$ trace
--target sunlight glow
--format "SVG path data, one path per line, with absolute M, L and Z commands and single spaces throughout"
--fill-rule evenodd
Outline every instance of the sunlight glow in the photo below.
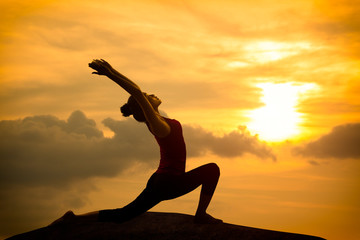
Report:
M 237 68 L 248 67 L 249 65 L 249 63 L 238 61 L 234 61 L 227 64 L 227 66 L 231 68 Z
M 264 63 L 268 62 L 275 61 L 291 56 L 301 53 L 301 52 L 310 48 L 310 44 L 305 42 L 290 43 L 286 43 L 267 41 L 263 41 L 261 42 L 251 43 L 245 47 L 247 54 L 247 58 L 251 61 L 260 63 Z
M 314 88 L 314 84 L 310 84 L 296 85 L 292 83 L 283 83 L 279 84 L 267 83 L 257 84 L 257 87 L 261 88 L 263 92 L 263 96 L 261 99 L 265 106 L 251 111 L 248 116 L 252 121 L 247 125 L 250 131 L 259 135 L 259 138 L 263 139 L 263 140 L 276 142 L 285 140 L 296 135 L 300 134 L 299 125 L 302 121 L 302 114 L 298 112 L 296 107 L 298 103 L 299 95 L 304 93 L 310 89 Z

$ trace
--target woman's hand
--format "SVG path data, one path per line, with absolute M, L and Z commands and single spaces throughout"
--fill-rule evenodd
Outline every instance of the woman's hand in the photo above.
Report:
M 114 70 L 110 64 L 104 60 L 103 59 L 97 60 L 99 59 L 96 59 L 89 63 L 89 67 L 95 70 L 96 71 L 91 73 L 93 74 L 104 75 L 110 77 L 113 73 L 114 75 Z

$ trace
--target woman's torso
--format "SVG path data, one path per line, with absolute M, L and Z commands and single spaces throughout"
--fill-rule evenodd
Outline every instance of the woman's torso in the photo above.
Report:
M 181 124 L 177 120 L 165 118 L 166 121 L 169 125 L 171 129 L 170 134 L 163 138 L 155 137 L 160 147 L 160 163 L 156 173 L 181 174 L 185 172 L 186 154 L 186 149 L 185 142 L 183 136 Z

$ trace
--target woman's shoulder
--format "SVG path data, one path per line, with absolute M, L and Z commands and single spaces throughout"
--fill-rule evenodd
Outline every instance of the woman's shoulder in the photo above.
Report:
M 182 126 L 180 122 L 178 120 L 166 117 L 163 117 L 163 118 L 168 124 L 170 128 L 170 132 L 166 137 L 160 138 L 156 137 L 156 139 L 163 141 L 167 141 L 170 139 L 176 139 L 176 136 L 182 136 Z

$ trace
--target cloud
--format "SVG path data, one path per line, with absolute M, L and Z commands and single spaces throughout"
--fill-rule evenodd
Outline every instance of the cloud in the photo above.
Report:
M 31 227 L 39 227 L 39 223 L 46 224 L 48 219 L 58 214 L 59 209 L 77 208 L 86 204 L 88 192 L 95 190 L 92 184 L 93 177 L 114 177 L 135 163 L 142 163 L 142 166 L 155 169 L 159 158 L 159 152 L 157 144 L 153 137 L 147 130 L 146 126 L 131 119 L 120 121 L 109 118 L 103 119 L 103 124 L 115 133 L 112 138 L 106 138 L 96 125 L 95 121 L 86 117 L 82 111 L 74 111 L 66 121 L 51 115 L 32 116 L 17 120 L 6 120 L 0 121 L 0 213 L 0 221 L 8 223 L 0 230 L 0 234 L 13 234 L 17 231 L 24 231 Z M 261 158 L 274 158 L 270 148 L 258 140 L 256 136 L 252 136 L 243 128 L 218 137 L 202 128 L 183 125 L 184 133 L 187 143 L 189 158 L 200 156 L 209 152 L 225 158 L 239 157 L 246 153 L 253 154 Z M 32 209 L 38 209 L 36 215 Z M 54 209 L 55 204 L 58 208 Z
M 88 118 L 80 111 L 74 111 L 66 121 L 62 120 L 50 115 L 28 117 L 21 120 L 9 120 L 0 122 L 1 146 L 0 144 L 1 168 L 0 184 L 42 185 L 63 186 L 75 180 L 100 176 L 107 177 L 113 177 L 136 162 L 141 162 L 153 167 L 157 164 L 159 156 L 159 150 L 151 134 L 146 130 L 146 126 L 130 119 L 123 121 L 118 121 L 110 118 L 104 119 L 103 124 L 115 133 L 112 138 L 105 138 L 102 132 L 97 128 L 94 120 Z M 184 126 L 184 130 L 188 144 L 189 152 L 188 156 L 193 157 L 209 151 L 223 157 L 236 157 L 241 156 L 245 153 L 251 153 L 261 158 L 274 157 L 268 147 L 243 129 L 229 133 L 221 137 L 217 137 L 201 128 Z
M 246 153 L 254 154 L 258 157 L 263 158 L 270 158 L 276 161 L 276 156 L 272 152 L 270 148 L 264 143 L 259 141 L 258 136 L 252 136 L 246 129 L 246 127 L 239 127 L 238 131 L 233 131 L 222 136 L 217 136 L 199 127 L 184 126 L 184 134 L 187 141 L 187 148 L 189 156 L 198 156 L 207 152 L 210 152 L 218 156 L 223 157 L 230 158 L 235 157 L 239 157 Z
M 234 109 L 253 109 L 261 106 L 261 103 L 257 102 L 260 97 L 260 93 L 258 92 L 258 88 L 245 84 L 242 78 L 238 76 L 234 76 L 234 78 L 238 79 L 238 82 L 233 82 L 226 80 L 229 76 L 223 76 L 225 79 L 220 83 L 216 82 L 212 82 L 204 77 L 200 80 L 192 80 L 189 82 L 174 81 L 149 83 L 144 84 L 144 89 L 150 89 L 155 88 L 152 86 L 158 86 L 155 91 L 160 93 L 159 98 L 169 99 L 166 103 L 166 107 L 179 109 L 185 106 L 187 110 L 192 109 L 212 110 L 216 109 L 223 110 L 224 107 Z M 176 89 L 176 91 L 169 91 L 169 89 Z
M 358 1 L 346 0 L 337 1 L 337 0 L 328 1 L 320 0 L 316 2 L 314 12 L 315 14 L 312 21 L 311 27 L 320 38 L 320 39 L 328 41 L 333 45 L 334 43 L 342 47 L 338 51 L 346 54 L 358 59 L 360 50 L 360 46 L 359 42 L 360 38 L 360 31 L 359 27 L 360 21 L 358 14 L 360 6 Z
M 80 208 L 86 205 L 89 201 L 88 195 L 89 191 L 94 191 L 94 184 L 90 181 L 74 184 L 66 189 L 64 192 L 64 189 L 44 186 L 44 187 L 39 186 L 23 187 L 19 186 L 3 189 L 0 192 L 0 220 L 1 224 L 0 229 L 0 237 L 3 239 L 8 236 L 31 230 L 48 225 L 54 220 L 66 211 L 66 210 Z
M 314 115 L 323 115 L 327 116 L 336 115 L 340 115 L 349 113 L 353 113 L 355 114 L 359 112 L 360 108 L 360 104 L 356 103 L 352 103 L 341 98 L 335 96 L 327 97 L 328 96 L 314 95 L 316 96 L 311 96 L 306 99 L 302 101 L 298 108 L 300 112 L 309 114 Z
M 82 207 L 88 203 L 87 194 L 94 190 L 93 177 L 112 177 L 117 175 L 134 163 L 141 161 L 146 165 L 152 165 L 157 164 L 158 152 L 151 136 L 142 134 L 144 130 L 141 125 L 133 121 L 117 121 L 110 119 L 104 120 L 104 124 L 114 131 L 115 136 L 110 139 L 104 137 L 102 132 L 97 128 L 94 120 L 88 118 L 80 111 L 74 111 L 66 121 L 50 115 L 28 117 L 18 120 L 0 121 L 0 220 L 1 224 L 0 231 L 0 236 L 9 235 L 37 228 L 50 223 L 49 220 L 60 214 L 60 211 Z
M 337 126 L 333 128 L 331 132 L 323 136 L 316 140 L 306 144 L 305 146 L 296 148 L 294 151 L 298 154 L 309 157 L 342 159 L 347 158 L 353 158 L 360 159 L 360 150 L 359 146 L 360 138 L 360 123 L 351 123 Z
M 137 147 L 135 137 L 140 146 L 145 145 L 140 143 L 150 141 L 146 146 L 151 146 L 151 139 L 141 140 L 147 137 L 140 133 L 139 127 L 130 121 L 114 123 L 111 119 L 104 120 L 104 124 L 115 132 L 114 138 L 110 139 L 105 138 L 101 131 L 97 129 L 95 121 L 88 119 L 81 111 L 74 111 L 66 122 L 53 116 L 40 116 L 28 117 L 22 120 L 0 122 L 1 140 L 0 154 L 1 158 L 1 184 L 8 183 L 19 183 L 27 185 L 63 185 L 77 179 L 84 179 L 97 176 L 114 176 L 129 166 L 132 160 L 148 162 L 157 158 L 157 152 L 149 149 L 151 147 Z

